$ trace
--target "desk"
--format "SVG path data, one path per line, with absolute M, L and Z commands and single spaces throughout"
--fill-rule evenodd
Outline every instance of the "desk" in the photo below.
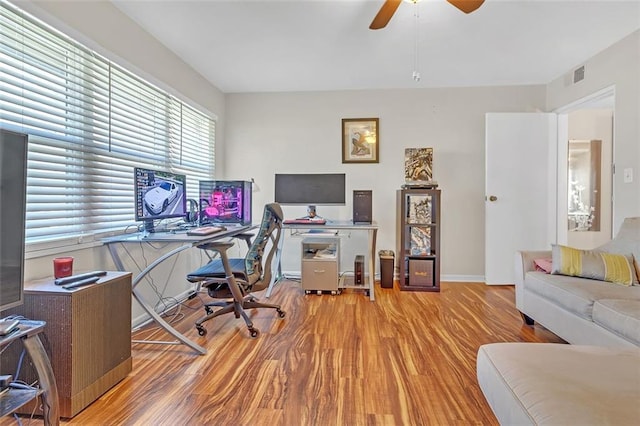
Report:
M 350 221 L 327 221 L 324 225 L 307 224 L 283 224 L 283 230 L 289 230 L 292 234 L 297 233 L 304 236 L 303 231 L 313 230 L 318 231 L 335 231 L 339 234 L 340 231 L 367 231 L 368 235 L 368 248 L 367 252 L 368 276 L 368 287 L 340 284 L 341 288 L 364 288 L 368 290 L 371 302 L 375 300 L 374 292 L 375 282 L 375 258 L 376 242 L 378 226 L 375 224 L 355 224 Z M 270 297 L 273 288 L 283 277 L 281 266 L 281 258 L 282 248 L 285 239 L 283 235 L 279 242 L 278 250 L 276 255 L 277 269 L 277 273 L 270 284 L 265 297 Z M 316 233 L 315 236 L 321 236 Z
M 39 336 L 46 324 L 44 321 L 21 320 L 19 330 L 7 336 L 0 337 L 0 349 L 16 341 L 20 340 L 28 353 L 37 372 L 40 390 L 33 390 L 11 389 L 0 396 L 0 415 L 6 415 L 16 410 L 36 397 L 42 395 L 43 417 L 44 425 L 59 425 L 59 404 L 57 387 L 51 364 Z
M 117 251 L 117 244 L 146 243 L 177 243 L 181 245 L 159 257 L 136 275 L 132 282 L 132 295 L 157 324 L 175 337 L 179 341 L 132 341 L 136 343 L 179 344 L 184 344 L 190 347 L 203 356 L 207 350 L 188 339 L 176 330 L 159 315 L 137 290 L 137 286 L 144 278 L 148 274 L 161 263 L 183 251 L 195 247 L 205 247 L 207 243 L 227 238 L 241 238 L 248 242 L 247 232 L 254 227 L 246 224 L 246 226 L 230 226 L 224 231 L 205 236 L 189 236 L 185 231 L 125 234 L 109 238 L 103 240 L 118 270 L 124 271 L 124 265 Z

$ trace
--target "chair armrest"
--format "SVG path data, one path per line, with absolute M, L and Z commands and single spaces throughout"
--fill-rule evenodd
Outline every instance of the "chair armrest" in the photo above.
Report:
M 517 251 L 514 258 L 515 274 L 516 305 L 516 306 L 522 313 L 524 283 L 526 272 L 535 271 L 534 259 L 551 257 L 551 253 L 550 249 L 545 251 Z

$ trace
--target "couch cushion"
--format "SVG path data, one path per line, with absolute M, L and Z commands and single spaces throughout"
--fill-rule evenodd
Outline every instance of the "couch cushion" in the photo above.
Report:
M 479 347 L 477 362 L 477 376 L 481 388 L 500 424 L 573 425 L 636 425 L 640 416 L 640 367 L 640 349 L 607 348 L 591 346 L 533 343 L 494 343 Z
M 524 288 L 545 298 L 557 305 L 587 320 L 592 321 L 592 310 L 594 302 L 601 299 L 617 299 L 640 300 L 640 286 L 627 287 L 607 282 L 589 279 L 559 275 L 549 275 L 542 272 L 531 271 L 525 275 Z
M 630 253 L 624 254 L 611 253 L 593 250 L 583 250 L 556 244 L 552 245 L 552 274 L 556 274 L 595 279 L 627 285 L 638 284 L 638 279 L 634 264 L 634 258 Z
M 633 255 L 637 274 L 640 280 L 640 217 L 630 217 L 625 219 L 614 239 L 598 248 L 598 250 L 605 251 L 611 253 L 626 254 L 630 253 Z
M 602 299 L 594 303 L 592 316 L 594 322 L 610 331 L 615 333 L 640 346 L 640 301 L 636 300 Z

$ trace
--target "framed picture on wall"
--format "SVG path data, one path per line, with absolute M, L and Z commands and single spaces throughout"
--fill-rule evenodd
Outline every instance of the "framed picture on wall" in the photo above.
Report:
M 354 119 L 342 119 L 342 163 L 379 163 L 379 138 L 378 134 L 379 128 L 379 118 L 356 118 Z

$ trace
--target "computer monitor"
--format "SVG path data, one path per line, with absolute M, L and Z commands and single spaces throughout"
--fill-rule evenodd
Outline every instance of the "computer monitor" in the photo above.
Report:
M 308 216 L 315 216 L 315 205 L 343 205 L 346 203 L 345 178 L 345 173 L 330 173 L 328 174 L 275 174 L 275 201 L 281 204 L 290 205 L 308 205 Z
M 154 221 L 169 218 L 185 217 L 187 200 L 186 193 L 186 176 L 166 171 L 154 170 L 142 168 L 135 168 L 134 173 L 135 215 L 136 221 L 144 221 L 145 231 L 150 232 L 155 232 Z
M 25 241 L 26 182 L 27 160 L 27 135 L 0 130 L 0 311 L 23 304 L 24 253 Z
M 252 198 L 252 182 L 246 181 L 237 181 L 211 180 L 211 181 L 199 181 L 199 192 L 200 196 L 199 205 L 199 212 L 200 224 L 234 224 L 247 225 L 251 224 Z

